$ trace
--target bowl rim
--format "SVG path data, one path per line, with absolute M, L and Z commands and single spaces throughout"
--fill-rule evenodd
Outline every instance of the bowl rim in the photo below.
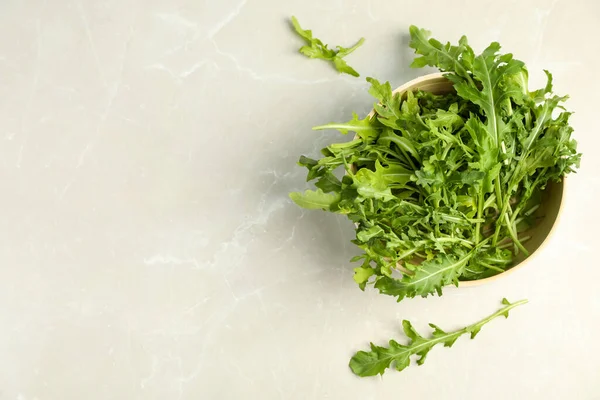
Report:
M 549 243 L 551 238 L 555 233 L 561 218 L 565 201 L 564 196 L 565 194 L 566 176 L 563 176 L 560 184 L 561 198 L 555 220 L 547 234 L 538 247 L 525 259 L 515 266 L 505 271 L 490 277 L 476 280 L 466 281 L 458 281 L 458 287 L 460 288 L 477 286 L 495 281 L 512 273 L 531 263 L 531 260 L 535 259 Z M 417 84 L 441 78 L 444 78 L 447 73 L 441 72 L 434 73 L 423 75 L 406 82 L 392 91 L 393 94 L 405 92 Z M 375 108 L 367 116 L 372 117 L 375 113 Z

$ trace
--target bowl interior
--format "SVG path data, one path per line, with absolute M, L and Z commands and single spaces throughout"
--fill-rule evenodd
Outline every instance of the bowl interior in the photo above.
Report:
M 551 234 L 560 213 L 564 189 L 564 182 L 559 183 L 550 183 L 542 193 L 542 200 L 541 205 L 534 214 L 535 224 L 526 231 L 521 233 L 522 236 L 530 236 L 531 238 L 522 245 L 529 251 L 530 255 L 526 258 L 522 252 L 515 258 L 515 262 L 512 268 L 504 272 L 485 279 L 469 281 L 461 281 L 459 286 L 464 287 L 477 285 L 497 279 L 523 266 L 530 261 L 546 241 Z M 454 90 L 451 82 L 444 77 L 442 73 L 436 73 L 417 78 L 397 88 L 394 92 L 402 95 L 409 91 L 421 90 L 437 94 L 443 94 L 453 92 Z M 370 115 L 374 114 L 373 110 Z

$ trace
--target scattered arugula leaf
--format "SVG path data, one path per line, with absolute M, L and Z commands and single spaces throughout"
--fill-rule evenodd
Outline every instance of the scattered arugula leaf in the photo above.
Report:
M 341 73 L 345 73 L 353 76 L 358 77 L 359 73 L 346 63 L 346 62 L 343 58 L 353 52 L 364 43 L 365 39 L 361 37 L 358 42 L 352 46 L 348 48 L 337 46 L 337 50 L 328 48 L 328 45 L 323 43 L 320 39 L 313 37 L 311 30 L 306 30 L 302 29 L 296 17 L 292 15 L 291 19 L 292 25 L 295 31 L 300 37 L 304 39 L 307 44 L 299 49 L 300 53 L 310 58 L 317 58 L 329 61 L 331 61 L 336 69 Z
M 320 209 L 329 210 L 335 203 L 339 201 L 339 194 L 335 193 L 331 194 L 327 194 L 320 188 L 317 191 L 307 190 L 303 194 L 297 193 L 291 193 L 290 195 L 292 200 L 302 207 L 309 209 Z
M 528 72 L 523 62 L 514 59 L 511 54 L 501 54 L 499 43 L 493 43 L 477 56 L 464 36 L 457 45 L 445 44 L 431 38 L 428 31 L 410 26 L 411 46 L 419 56 L 413 62 L 412 67 L 435 66 L 453 83 L 456 92 L 438 95 L 420 91 L 394 95 L 390 83 L 367 78 L 371 85 L 369 92 L 377 101 L 374 115 L 361 119 L 355 114 L 349 122 L 321 125 L 313 129 L 338 129 L 343 135 L 353 131 L 357 136 L 350 142 L 332 144 L 322 149 L 323 158 L 316 160 L 301 156 L 299 164 L 308 169 L 307 181 L 316 180 L 317 192 L 291 193 L 291 198 L 301 207 L 326 210 L 346 215 L 356 226 L 356 237 L 353 241 L 364 253 L 352 260 L 362 262 L 361 267 L 355 269 L 355 280 L 361 289 L 371 284 L 382 293 L 397 297 L 398 301 L 416 296 L 441 295 L 444 286 L 463 280 L 474 280 L 489 277 L 509 269 L 519 251 L 528 254 L 522 243 L 529 238 L 523 231 L 534 222 L 533 213 L 541 204 L 543 190 L 549 182 L 558 181 L 578 167 L 580 158 L 569 121 L 571 113 L 564 110 L 562 103 L 568 98 L 552 94 L 552 75 L 546 71 L 548 82 L 543 89 L 529 91 Z M 323 44 L 308 31 L 302 31 L 301 36 L 318 48 Z M 333 172 L 342 167 L 346 174 L 340 181 Z
M 404 320 L 402 324 L 404 332 L 410 340 L 408 344 L 404 345 L 400 344 L 394 340 L 389 340 L 389 347 L 383 347 L 370 344 L 371 351 L 358 351 L 351 359 L 349 365 L 352 371 L 357 375 L 363 377 L 369 376 L 382 375 L 393 363 L 396 370 L 401 371 L 409 366 L 413 355 L 418 355 L 417 364 L 422 365 L 425 361 L 427 354 L 436 344 L 442 344 L 446 347 L 451 347 L 459 337 L 469 333 L 472 340 L 479 332 L 483 325 L 500 316 L 508 317 L 509 310 L 528 302 L 524 299 L 511 304 L 505 297 L 502 301 L 503 307 L 491 315 L 473 324 L 452 332 L 447 332 L 433 324 L 429 324 L 433 330 L 431 338 L 425 338 L 418 333 L 409 321 Z

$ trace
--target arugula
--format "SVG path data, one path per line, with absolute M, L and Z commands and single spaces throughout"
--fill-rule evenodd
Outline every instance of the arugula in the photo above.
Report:
M 545 187 L 551 182 L 558 182 L 578 167 L 580 158 L 569 121 L 571 114 L 562 107 L 566 98 L 552 93 L 552 75 L 546 71 L 548 81 L 544 88 L 532 91 L 528 89 L 528 72 L 524 64 L 509 54 L 501 54 L 499 44 L 493 43 L 477 56 L 464 36 L 456 46 L 429 38 L 429 32 L 412 26 L 410 45 L 419 56 L 413 61 L 412 67 L 435 66 L 453 83 L 454 92 L 440 95 L 419 91 L 409 92 L 402 96 L 393 93 L 390 83 L 367 77 L 370 86 L 369 92 L 375 99 L 374 114 L 361 119 L 355 113 L 350 121 L 320 125 L 313 129 L 338 129 L 342 134 L 355 133 L 355 138 L 348 142 L 334 143 L 324 148 L 320 160 L 301 156 L 299 164 L 307 169 L 307 181 L 315 181 L 316 190 L 290 194 L 292 200 L 302 207 L 346 215 L 356 225 L 356 238 L 352 241 L 364 252 L 351 261 L 362 263 L 355 270 L 354 279 L 363 291 L 369 284 L 382 293 L 396 297 L 398 301 L 416 296 L 441 295 L 443 287 L 460 281 L 481 279 L 506 271 L 519 253 L 528 254 L 523 244 L 529 237 L 525 231 L 536 222 L 535 210 L 540 207 Z M 310 31 L 302 31 L 304 36 L 319 48 L 321 42 L 312 38 Z M 345 175 L 339 180 L 338 169 L 343 169 Z
M 292 25 L 295 31 L 307 44 L 299 49 L 299 52 L 310 58 L 316 58 L 331 61 L 336 69 L 341 73 L 345 73 L 353 76 L 358 77 L 359 73 L 346 63 L 346 62 L 343 58 L 353 52 L 364 43 L 365 39 L 361 37 L 358 42 L 352 46 L 348 48 L 337 46 L 337 50 L 328 48 L 328 45 L 323 43 L 320 39 L 313 37 L 311 30 L 306 30 L 302 29 L 296 17 L 292 15 L 291 19 Z
M 509 311 L 518 306 L 527 303 L 527 299 L 511 303 L 505 298 L 501 301 L 504 306 L 493 314 L 473 324 L 452 332 L 447 332 L 433 324 L 429 324 L 433 331 L 431 338 L 425 338 L 418 333 L 409 321 L 404 320 L 402 324 L 404 332 L 410 340 L 408 344 L 404 345 L 400 344 L 394 340 L 390 340 L 389 347 L 383 347 L 370 344 L 371 351 L 358 351 L 351 359 L 349 365 L 352 371 L 357 375 L 362 377 L 373 376 L 384 373 L 386 369 L 391 367 L 392 363 L 397 371 L 401 371 L 408 367 L 411 361 L 410 356 L 418 355 L 417 364 L 422 365 L 425 361 L 427 354 L 436 344 L 442 344 L 446 347 L 451 347 L 459 337 L 469 333 L 472 340 L 479 332 L 483 325 L 500 316 L 508 317 Z

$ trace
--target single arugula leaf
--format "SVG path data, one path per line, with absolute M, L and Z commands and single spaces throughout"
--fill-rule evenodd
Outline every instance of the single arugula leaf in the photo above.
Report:
M 335 67 L 340 73 L 345 73 L 355 77 L 359 77 L 360 75 L 355 69 L 348 65 L 346 61 L 340 57 L 341 56 L 335 55 L 332 60 Z
M 472 256 L 472 253 L 457 259 L 451 256 L 445 255 L 440 255 L 432 260 L 422 262 L 412 275 L 406 274 L 400 279 L 385 277 L 380 277 L 375 284 L 375 288 L 379 289 L 380 293 L 397 297 L 398 303 L 406 297 L 412 298 L 416 296 L 426 297 L 429 295 L 436 293 L 440 296 L 442 295 L 442 287 L 452 284 L 458 284 L 458 279 L 467 263 Z
M 518 306 L 525 304 L 528 300 L 520 300 L 511 304 L 505 297 L 502 301 L 503 307 L 489 316 L 473 324 L 452 332 L 447 332 L 433 324 L 429 324 L 433 331 L 431 337 L 425 338 L 417 332 L 409 321 L 404 320 L 402 324 L 405 335 L 410 339 L 407 345 L 400 344 L 394 340 L 389 340 L 389 347 L 376 346 L 371 342 L 369 351 L 358 351 L 351 359 L 349 365 L 354 374 L 362 377 L 381 375 L 389 368 L 393 366 L 397 371 L 401 371 L 410 366 L 412 355 L 418 356 L 417 365 L 423 365 L 430 350 L 436 345 L 441 344 L 445 347 L 451 347 L 460 336 L 469 334 L 471 339 L 475 338 L 483 326 L 495 318 L 502 316 L 508 318 L 509 311 Z
M 357 191 L 359 195 L 365 198 L 387 201 L 394 200 L 395 196 L 392 194 L 391 189 L 388 185 L 386 179 L 389 179 L 390 175 L 386 175 L 386 171 L 378 161 L 375 162 L 375 171 L 372 171 L 367 168 L 360 169 L 353 177 L 354 183 L 354 187 Z
M 489 135 L 485 126 L 477 116 L 472 115 L 465 124 L 466 129 L 470 135 L 477 150 L 477 161 L 470 163 L 471 167 L 485 174 L 483 185 L 483 192 L 487 194 L 493 191 L 493 182 L 498 179 L 501 166 L 498 160 L 499 154 L 499 148 L 494 143 L 491 135 Z
M 330 48 L 319 39 L 313 37 L 311 30 L 303 30 L 296 17 L 292 15 L 291 19 L 292 25 L 295 31 L 307 44 L 299 49 L 302 54 L 310 58 L 316 58 L 331 61 L 336 69 L 341 73 L 345 73 L 357 77 L 359 76 L 358 72 L 347 64 L 343 58 L 353 52 L 364 43 L 365 39 L 361 37 L 358 42 L 349 48 L 338 46 L 336 50 Z
M 336 46 L 338 50 L 337 55 L 339 58 L 344 57 L 352 53 L 353 52 L 363 44 L 365 40 L 364 38 L 360 38 L 358 42 L 354 45 L 348 48 L 347 48 L 340 46 Z
M 406 168 L 399 164 L 390 162 L 388 161 L 389 165 L 384 168 L 378 160 L 376 163 L 376 168 L 380 169 L 382 177 L 385 183 L 390 186 L 395 186 L 395 187 L 404 185 L 410 181 L 414 172 Z
M 326 171 L 319 179 L 315 184 L 316 187 L 323 190 L 325 193 L 334 192 L 339 192 L 341 189 L 341 183 L 339 179 L 330 171 Z
M 339 193 L 335 193 L 329 194 L 325 193 L 320 189 L 315 191 L 307 190 L 303 193 L 299 192 L 293 192 L 289 194 L 290 198 L 299 206 L 307 209 L 317 209 L 330 210 L 333 205 L 337 203 L 340 199 Z
M 355 273 L 353 278 L 358 285 L 361 290 L 364 290 L 365 287 L 367 282 L 368 282 L 369 278 L 375 274 L 375 270 L 373 268 L 369 267 L 361 267 L 353 269 Z
M 357 232 L 357 239 L 363 242 L 367 242 L 373 238 L 381 235 L 385 232 L 384 231 L 380 226 L 373 226 L 369 228 L 364 230 L 362 230 Z
M 396 134 L 393 130 L 389 129 L 384 129 L 377 142 L 379 144 L 386 144 L 391 147 L 391 144 L 393 144 L 399 148 L 401 152 L 405 152 L 409 154 L 418 162 L 422 161 L 418 150 L 410 139 Z
M 466 171 L 462 172 L 454 172 L 449 178 L 448 176 L 447 182 L 452 184 L 467 185 L 472 186 L 481 181 L 485 177 L 485 173 L 478 171 Z
M 374 108 L 377 113 L 377 118 L 382 124 L 392 128 L 398 128 L 398 119 L 402 117 L 401 106 L 400 108 L 401 100 L 398 93 L 394 94 L 392 92 L 391 86 L 389 82 L 382 84 L 375 78 L 368 77 L 367 80 L 371 85 L 369 93 L 380 102 L 374 105 Z
M 323 175 L 327 171 L 319 163 L 319 161 L 303 156 L 301 156 L 297 164 L 308 169 L 307 177 L 306 181 L 310 181 L 315 179 Z
M 318 39 L 313 39 L 312 32 L 311 30 L 306 30 L 302 29 L 299 23 L 299 22 L 295 16 L 292 16 L 291 19 L 292 24 L 297 34 L 302 38 L 310 45 L 314 42 L 318 42 L 317 43 L 322 45 L 322 42 Z
M 554 96 L 544 101 L 542 105 L 534 109 L 535 119 L 535 124 L 532 130 L 528 132 L 526 136 L 522 138 L 523 154 L 526 154 L 531 148 L 534 142 L 540 137 L 549 121 L 551 121 L 553 111 L 558 107 L 560 103 L 567 100 L 568 96 L 561 97 L 557 96 Z
M 353 119 L 345 123 L 331 123 L 313 127 L 312 130 L 337 129 L 341 134 L 346 134 L 349 132 L 354 132 L 365 141 L 370 142 L 377 139 L 381 131 L 381 127 L 375 120 L 368 116 L 361 120 L 359 119 L 357 114 L 353 112 Z
M 470 78 L 469 65 L 466 65 L 462 58 L 465 53 L 472 54 L 472 50 L 468 45 L 467 37 L 462 36 L 458 46 L 453 46 L 448 43 L 445 45 L 434 39 L 430 39 L 431 32 L 424 29 L 420 29 L 413 25 L 409 29 L 411 40 L 409 46 L 414 49 L 421 57 L 416 57 L 410 67 L 419 68 L 426 66 L 434 66 L 439 68 L 443 71 L 453 71 L 462 77 Z
M 443 128 L 451 133 L 459 129 L 463 126 L 465 122 L 462 116 L 458 115 L 458 107 L 455 103 L 449 107 L 449 110 L 445 110 L 441 109 L 436 110 L 436 118 L 429 121 L 430 125 L 438 128 Z

